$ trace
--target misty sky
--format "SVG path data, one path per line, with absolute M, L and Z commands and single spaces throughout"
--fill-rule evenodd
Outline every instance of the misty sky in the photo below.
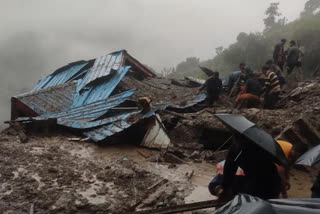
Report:
M 214 57 L 215 48 L 221 45 L 225 47 L 234 42 L 239 32 L 251 32 L 262 31 L 264 27 L 263 23 L 264 13 L 269 4 L 276 0 L 120 0 L 76 0 L 72 1 L 62 0 L 0 0 L 0 70 L 2 78 L 0 84 L 1 94 L 0 101 L 0 112 L 2 107 L 7 104 L 10 96 L 28 90 L 39 78 L 70 62 L 82 59 L 91 59 L 119 49 L 125 49 L 140 61 L 160 71 L 162 67 L 171 67 L 190 56 L 197 56 L 203 60 Z M 290 21 L 298 17 L 304 6 L 305 0 L 278 0 L 280 4 L 280 10 Z

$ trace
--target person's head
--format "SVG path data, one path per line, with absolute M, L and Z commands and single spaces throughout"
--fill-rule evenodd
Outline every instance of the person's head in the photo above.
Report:
M 298 144 L 293 145 L 293 146 L 289 154 L 288 160 L 293 164 L 300 156 L 306 152 L 308 148 L 307 147 L 305 144 L 300 143 Z
M 219 77 L 219 72 L 217 71 L 215 71 L 213 76 L 218 79 Z
M 291 39 L 290 44 L 291 47 L 296 46 L 296 43 L 293 39 L 292 41 Z
M 244 63 L 240 63 L 239 65 L 239 69 L 242 71 L 246 70 L 245 69 L 246 64 Z
M 287 40 L 283 38 L 282 40 L 281 38 L 281 44 L 284 45 L 286 45 L 284 44 L 288 41 Z
M 263 68 L 261 70 L 263 74 L 266 74 L 269 69 L 269 67 L 265 65 L 261 67 Z
M 269 67 L 271 67 L 273 64 L 273 60 L 269 59 L 271 60 L 266 61 L 265 65 Z
M 301 45 L 301 40 L 297 40 L 297 46 L 300 47 Z

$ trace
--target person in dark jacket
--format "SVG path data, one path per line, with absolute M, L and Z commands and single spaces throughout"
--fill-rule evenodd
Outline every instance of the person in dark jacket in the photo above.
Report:
M 311 189 L 312 190 L 312 194 L 311 197 L 314 198 L 320 198 L 320 170 L 319 173 L 316 178 Z
M 275 64 L 279 66 L 282 71 L 283 71 L 283 67 L 285 63 L 285 55 L 284 46 L 287 40 L 286 39 L 282 39 L 280 43 L 275 46 L 273 54 L 273 59 Z
M 293 69 L 300 66 L 299 60 L 300 56 L 300 51 L 298 47 L 297 48 L 296 43 L 293 39 L 291 42 L 290 40 L 290 47 L 287 51 L 287 62 L 286 60 L 287 67 L 287 71 L 288 75 L 292 73 Z
M 262 199 L 267 199 L 278 198 L 280 194 L 281 190 L 281 179 L 278 173 L 275 165 L 272 160 L 264 150 L 253 143 L 249 141 L 241 135 L 235 134 L 233 140 L 234 140 L 233 144 L 230 149 L 229 149 L 224 167 L 222 187 L 224 189 L 220 195 L 220 200 L 227 199 L 238 193 L 243 193 L 258 197 Z M 234 184 L 238 167 L 242 168 L 246 176 L 245 175 L 246 180 L 242 186 L 237 188 L 237 193 L 233 192 L 232 188 Z
M 222 82 L 219 78 L 219 72 L 214 72 L 213 76 L 209 77 L 203 85 L 201 86 L 200 91 L 204 89 L 205 87 L 207 90 L 207 101 L 209 105 L 213 105 L 213 103 L 217 101 L 221 92 L 222 88 Z

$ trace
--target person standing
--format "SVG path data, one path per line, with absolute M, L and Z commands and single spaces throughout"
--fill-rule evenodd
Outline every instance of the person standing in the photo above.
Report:
M 275 46 L 273 54 L 273 59 L 275 64 L 279 66 L 282 71 L 283 71 L 283 67 L 285 63 L 285 57 L 284 46 L 287 40 L 286 39 L 282 39 L 280 43 Z
M 207 100 L 209 105 L 213 105 L 213 103 L 217 101 L 221 92 L 222 88 L 222 82 L 219 77 L 219 72 L 214 72 L 213 76 L 209 77 L 206 81 L 200 88 L 199 90 L 202 91 L 205 87 L 207 90 Z
M 301 45 L 301 41 L 299 40 L 297 40 L 297 46 L 299 50 L 299 56 L 297 64 L 298 72 L 299 76 L 299 80 L 302 81 L 303 81 L 303 77 L 302 62 L 302 58 L 304 55 L 304 49 Z
M 265 88 L 264 107 L 266 109 L 274 109 L 277 102 L 279 98 L 280 91 L 281 91 L 280 87 L 280 83 L 277 75 L 267 66 L 263 66 L 262 69 L 262 71 L 265 76 Z
M 300 55 L 300 51 L 298 47 L 297 48 L 296 43 L 293 39 L 291 42 L 290 40 L 290 46 L 287 52 L 287 62 L 286 60 L 287 68 L 287 72 L 289 76 L 292 72 L 294 68 L 299 66 L 298 62 Z

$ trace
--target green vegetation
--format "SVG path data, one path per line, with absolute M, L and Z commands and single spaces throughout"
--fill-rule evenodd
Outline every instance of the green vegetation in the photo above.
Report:
M 237 69 L 240 62 L 244 62 L 254 70 L 259 70 L 262 65 L 269 59 L 272 59 L 273 48 L 282 38 L 286 38 L 288 41 L 293 40 L 301 40 L 301 45 L 304 47 L 305 53 L 303 60 L 303 68 L 306 76 L 310 76 L 314 70 L 320 63 L 320 0 L 309 0 L 305 5 L 305 7 L 301 14 L 299 19 L 289 23 L 286 23 L 286 18 L 281 16 L 281 14 L 278 9 L 279 3 L 271 3 L 270 7 L 265 11 L 266 17 L 264 20 L 265 28 L 263 32 L 259 33 L 247 33 L 241 32 L 237 37 L 237 41 L 229 46 L 228 48 L 218 47 L 216 49 L 216 56 L 212 59 L 200 62 L 198 58 L 194 57 L 189 58 L 185 61 L 178 64 L 174 72 L 169 75 L 171 77 L 175 77 L 192 76 L 200 78 L 205 78 L 205 76 L 198 67 L 199 65 L 207 67 L 213 70 L 219 71 L 222 77 L 227 77 L 229 74 Z

